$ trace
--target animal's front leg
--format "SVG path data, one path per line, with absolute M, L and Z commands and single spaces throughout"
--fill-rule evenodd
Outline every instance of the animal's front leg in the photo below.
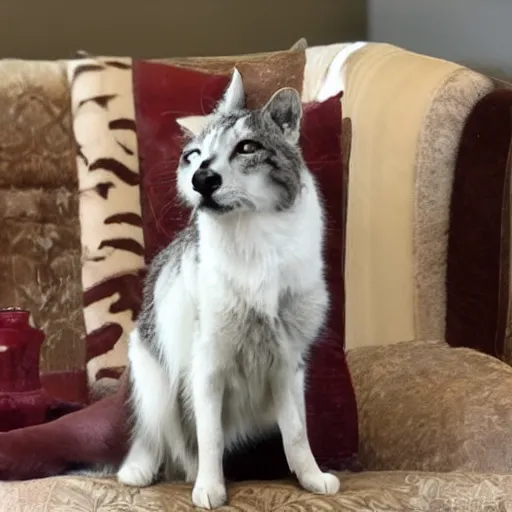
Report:
M 223 461 L 224 439 L 222 428 L 222 404 L 224 389 L 224 381 L 220 373 L 214 365 L 214 360 L 204 352 L 196 360 L 193 371 L 193 402 L 197 431 L 198 453 L 198 472 L 192 495 L 193 502 L 196 506 L 211 509 L 219 507 L 225 504 L 227 499 L 223 471 Z
M 295 473 L 302 487 L 311 492 L 323 494 L 334 494 L 338 492 L 340 485 L 338 478 L 330 473 L 323 473 L 318 466 L 311 450 L 307 434 L 304 394 L 304 370 L 299 367 L 293 372 L 285 369 L 272 380 L 272 391 L 275 403 L 278 424 L 283 439 L 284 449 L 291 471 Z

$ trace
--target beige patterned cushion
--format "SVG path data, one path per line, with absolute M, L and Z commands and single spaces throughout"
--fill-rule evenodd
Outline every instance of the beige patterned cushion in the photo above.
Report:
M 229 505 L 221 510 L 236 512 L 288 512 L 339 511 L 352 512 L 433 511 L 466 512 L 477 511 L 506 511 L 512 507 L 512 476 L 458 473 L 449 474 L 392 472 L 374 473 L 340 474 L 342 489 L 338 495 L 331 497 L 317 496 L 305 492 L 292 482 L 252 483 L 233 484 L 228 487 Z M 162 484 L 143 489 L 126 488 L 111 480 L 106 480 L 70 477 L 50 479 L 9 484 L 0 484 L 0 510 L 8 512 L 111 512 L 118 511 L 151 512 L 164 511 L 183 512 L 196 510 L 191 503 L 191 487 L 187 485 Z

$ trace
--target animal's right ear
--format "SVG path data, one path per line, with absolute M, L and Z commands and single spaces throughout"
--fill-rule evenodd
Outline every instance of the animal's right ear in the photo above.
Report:
M 262 109 L 263 114 L 270 117 L 282 131 L 286 139 L 291 143 L 295 144 L 298 142 L 300 134 L 300 127 L 302 116 L 302 106 L 299 94 L 294 88 L 282 88 L 273 95 Z
M 245 94 L 242 77 L 239 71 L 235 68 L 230 82 L 222 98 L 217 105 L 215 111 L 221 114 L 225 114 L 243 109 L 245 106 Z

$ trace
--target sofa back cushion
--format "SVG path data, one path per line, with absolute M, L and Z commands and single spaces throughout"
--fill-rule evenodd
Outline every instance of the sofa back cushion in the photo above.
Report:
M 35 324 L 45 332 L 40 365 L 43 383 L 52 396 L 74 401 L 85 401 L 87 396 L 87 382 L 85 372 L 85 333 L 82 304 L 80 227 L 78 190 L 69 88 L 63 63 L 4 60 L 0 62 L 0 214 L 1 225 L 0 236 L 0 307 L 20 307 L 30 310 Z

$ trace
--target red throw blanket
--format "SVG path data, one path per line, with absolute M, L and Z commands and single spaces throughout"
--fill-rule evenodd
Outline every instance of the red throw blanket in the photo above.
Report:
M 0 480 L 23 480 L 55 476 L 84 466 L 101 464 L 118 465 L 127 453 L 128 427 L 129 423 L 126 401 L 129 386 L 126 372 L 121 378 L 117 392 L 81 410 L 66 415 L 51 422 L 0 433 Z M 230 480 L 267 480 L 283 478 L 290 475 L 279 434 L 260 441 L 245 451 L 233 454 L 225 459 L 225 477 Z
M 0 480 L 21 480 L 53 476 L 89 464 L 119 464 L 125 455 L 127 448 L 127 408 L 125 404 L 128 388 L 128 377 L 123 375 L 117 392 L 81 410 L 68 414 L 50 422 L 0 433 Z
M 129 377 L 127 371 L 121 376 L 117 390 L 112 394 L 86 407 L 54 400 L 42 389 L 38 374 L 38 357 L 40 344 L 43 336 L 39 330 L 29 326 L 26 312 L 0 311 L 0 434 L 0 480 L 23 480 L 54 476 L 89 466 L 106 465 L 118 466 L 127 452 L 130 421 L 127 400 L 129 392 Z M 224 462 L 224 470 L 227 480 L 279 479 L 290 475 L 280 435 L 276 433 L 238 452 L 228 454 Z M 349 459 L 343 462 L 343 469 L 360 469 Z

